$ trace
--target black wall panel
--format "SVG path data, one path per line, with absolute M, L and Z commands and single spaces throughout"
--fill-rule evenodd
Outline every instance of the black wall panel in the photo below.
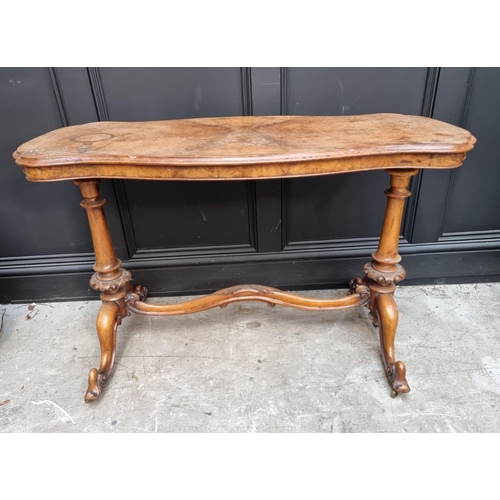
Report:
M 426 68 L 289 68 L 288 73 L 288 97 L 287 114 L 304 115 L 349 115 L 386 112 L 393 113 L 420 114 L 422 107 L 422 101 L 425 89 L 428 72 Z
M 101 68 L 99 73 L 110 120 L 122 121 L 133 120 L 154 120 L 219 116 L 235 116 L 243 114 L 242 83 L 242 71 L 238 68 Z
M 480 68 L 475 71 L 473 83 L 474 88 L 470 100 L 468 113 L 463 125 L 467 128 L 477 137 L 481 138 L 481 142 L 476 149 L 469 153 L 465 168 L 458 169 L 454 174 L 449 196 L 450 197 L 443 229 L 445 233 L 481 232 L 488 231 L 500 231 L 500 149 L 499 145 L 500 129 L 500 71 L 496 68 Z
M 313 244 L 321 240 L 331 240 L 333 245 L 336 240 L 375 237 L 379 235 L 384 213 L 386 200 L 383 190 L 387 188 L 387 176 L 382 172 L 359 173 L 337 175 L 320 178 L 312 178 L 296 179 L 285 181 L 287 185 L 286 236 L 287 245 L 309 241 Z
M 97 298 L 87 285 L 93 266 L 92 243 L 77 187 L 68 182 L 30 184 L 10 156 L 19 144 L 55 128 L 100 120 L 157 120 L 212 116 L 299 114 L 304 115 L 332 115 L 391 112 L 429 116 L 470 129 L 479 143 L 459 170 L 421 172 L 411 183 L 412 196 L 407 206 L 399 248 L 409 275 L 406 284 L 484 281 L 500 279 L 500 141 L 500 68 L 35 68 L 0 68 L 0 302 Z M 115 250 L 135 279 L 158 295 L 204 292 L 235 284 L 254 281 L 290 289 L 342 286 L 360 270 L 376 246 L 386 201 L 383 191 L 388 187 L 388 177 L 383 171 L 289 180 L 217 182 L 185 182 L 103 181 L 102 189 Z
M 158 182 L 139 181 L 124 183 L 132 230 L 137 250 L 152 250 L 172 248 L 241 246 L 254 249 L 252 240 L 253 230 L 253 191 L 246 182 L 212 182 L 208 184 L 203 182 Z
M 14 164 L 12 154 L 20 144 L 32 138 L 64 125 L 64 120 L 56 98 L 51 72 L 44 68 L 0 68 L 0 97 L 1 101 L 0 124 L 0 167 L 1 171 L 0 190 L 1 207 L 0 228 L 0 258 L 11 258 L 31 256 L 84 253 L 92 251 L 92 244 L 88 237 L 86 218 L 79 206 L 79 196 L 74 187 L 57 183 L 36 184 L 27 182 L 21 169 Z

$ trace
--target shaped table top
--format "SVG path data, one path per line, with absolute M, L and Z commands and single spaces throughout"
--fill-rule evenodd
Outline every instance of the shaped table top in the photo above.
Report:
M 82 178 L 203 179 L 237 179 L 290 177 L 384 168 L 452 168 L 460 165 L 476 139 L 466 130 L 434 119 L 417 116 L 390 114 L 371 114 L 352 116 L 268 116 L 211 118 L 134 122 L 98 122 L 61 128 L 38 137 L 20 146 L 14 154 L 15 161 L 24 169 L 29 180 L 53 180 Z

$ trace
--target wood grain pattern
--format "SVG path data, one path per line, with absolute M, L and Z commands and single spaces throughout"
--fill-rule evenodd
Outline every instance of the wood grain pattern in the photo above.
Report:
M 135 292 L 127 295 L 126 301 L 128 310 L 145 315 L 159 315 L 163 316 L 191 314 L 217 307 L 224 307 L 231 303 L 243 301 L 258 301 L 266 303 L 271 306 L 280 305 L 305 310 L 329 310 L 353 308 L 367 303 L 370 295 L 368 287 L 360 283 L 352 286 L 350 295 L 336 299 L 322 299 L 310 298 L 287 292 L 271 287 L 259 285 L 239 285 L 220 290 L 206 296 L 175 304 L 152 304 L 144 302 L 141 293 L 143 287 L 137 286 Z
M 465 153 L 440 154 L 430 154 L 409 154 L 377 155 L 286 163 L 278 163 L 234 166 L 230 165 L 223 166 L 219 165 L 194 167 L 190 166 L 132 165 L 72 165 L 45 167 L 23 167 L 26 178 L 31 181 L 48 181 L 86 179 L 100 179 L 113 178 L 147 180 L 242 180 L 288 178 L 293 177 L 306 177 L 347 172 L 364 171 L 391 168 L 407 168 L 411 166 L 421 168 L 453 168 L 461 165 L 465 158 Z
M 367 170 L 399 166 L 446 168 L 459 166 L 476 141 L 468 131 L 439 121 L 423 117 L 392 114 L 373 114 L 354 116 L 300 116 L 232 117 L 143 122 L 101 122 L 62 128 L 36 138 L 20 146 L 14 154 L 15 161 L 24 168 L 29 180 L 57 180 L 63 178 L 115 177 L 153 179 L 159 178 L 184 179 L 278 178 L 305 175 L 315 175 L 353 170 Z

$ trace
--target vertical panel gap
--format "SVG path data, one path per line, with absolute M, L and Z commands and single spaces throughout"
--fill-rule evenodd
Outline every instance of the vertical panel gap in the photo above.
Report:
M 125 236 L 125 239 L 129 260 L 137 253 L 137 247 L 129 210 L 128 209 L 128 204 L 124 187 L 123 182 L 118 180 L 119 181 L 113 182 L 113 186 L 119 212 L 123 232 Z
M 282 206 L 282 233 L 281 250 L 285 249 L 289 243 L 289 216 L 288 218 L 289 210 L 289 179 L 281 179 Z
M 459 127 L 465 128 L 468 115 L 472 98 L 473 89 L 476 72 L 476 68 L 474 67 L 470 69 L 470 70 L 467 82 L 467 90 L 463 105 L 462 107 L 458 124 Z M 450 176 L 448 186 L 446 193 L 446 199 L 444 204 L 444 208 L 441 214 L 441 218 L 439 228 L 439 235 L 444 234 L 444 228 L 452 196 L 453 188 L 456 181 L 457 173 L 457 169 L 453 169 Z
M 109 113 L 108 111 L 101 79 L 99 68 L 87 68 L 90 84 L 98 118 L 99 121 L 109 121 Z
M 253 114 L 252 84 L 251 68 L 247 67 L 241 69 L 242 98 L 243 116 L 252 116 Z
M 257 251 L 259 251 L 259 244 L 257 222 L 257 209 L 256 190 L 255 181 L 246 181 L 247 195 L 248 218 L 249 238 L 249 242 L 252 247 Z
M 56 100 L 59 112 L 63 126 L 69 126 L 70 124 L 69 116 L 65 102 L 64 96 L 56 68 L 48 68 Z
M 417 175 L 412 178 L 409 186 L 412 196 L 408 201 L 405 214 L 402 233 L 408 242 L 412 242 L 415 227 L 417 211 L 423 175 L 423 170 L 420 170 Z M 434 110 L 441 68 L 428 68 L 427 73 L 422 102 L 421 115 L 425 117 L 432 117 Z
M 281 249 L 282 251 L 288 245 L 289 223 L 288 213 L 289 215 L 288 203 L 289 179 L 281 179 L 282 207 L 282 218 Z M 280 115 L 289 115 L 290 104 L 289 100 L 290 98 L 289 85 L 290 81 L 289 74 L 289 68 L 285 67 L 280 67 Z
M 290 95 L 289 90 L 289 69 L 284 67 L 280 68 L 280 115 L 288 115 L 290 107 L 289 98 Z

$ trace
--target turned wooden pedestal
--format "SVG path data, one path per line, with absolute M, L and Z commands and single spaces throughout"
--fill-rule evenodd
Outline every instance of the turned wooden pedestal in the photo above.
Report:
M 33 181 L 52 181 L 70 179 L 80 188 L 83 199 L 81 205 L 87 212 L 96 258 L 90 286 L 99 292 L 103 303 L 97 317 L 97 332 L 101 348 L 100 367 L 91 369 L 85 401 L 91 402 L 100 396 L 111 374 L 115 356 L 117 327 L 128 314 L 165 315 L 189 314 L 239 301 L 251 300 L 306 310 L 335 310 L 367 305 L 374 325 L 379 328 L 382 360 L 393 394 L 410 392 L 404 363 L 396 360 L 393 346 L 399 317 L 394 295 L 397 283 L 405 278 L 406 272 L 399 262 L 398 245 L 405 200 L 410 194 L 408 187 L 411 177 L 423 168 L 454 168 L 460 166 L 476 141 L 466 130 L 429 118 L 389 114 L 375 114 L 345 117 L 310 117 L 290 116 L 213 118 L 147 122 L 99 122 L 59 129 L 22 144 L 13 155 L 17 163 L 23 167 L 27 179 Z M 131 273 L 121 267 L 121 261 L 116 257 L 106 221 L 99 186 L 102 178 L 166 180 L 237 180 L 299 177 L 372 170 L 383 169 L 389 174 L 390 186 L 385 192 L 388 200 L 378 248 L 364 268 L 364 277 L 351 280 L 349 294 L 339 299 L 313 299 L 256 284 L 237 285 L 200 298 L 172 305 L 154 305 L 146 302 L 147 289 L 142 286 L 131 287 Z

